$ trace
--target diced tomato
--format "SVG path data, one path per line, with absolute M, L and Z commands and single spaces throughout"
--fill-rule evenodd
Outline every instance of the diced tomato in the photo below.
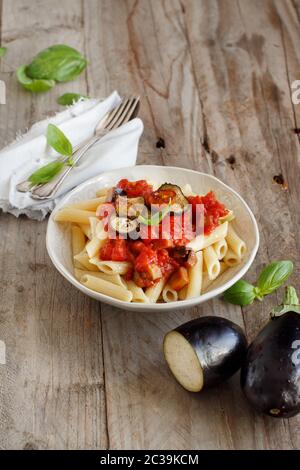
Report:
M 214 192 L 210 190 L 205 196 L 201 196 L 197 195 L 188 197 L 188 202 L 192 205 L 193 213 L 193 220 L 194 222 L 197 214 L 201 215 L 201 211 L 204 211 L 204 233 L 207 234 L 211 233 L 217 226 L 219 222 L 220 217 L 225 216 L 228 212 L 224 205 L 217 200 Z
M 173 203 L 176 198 L 176 192 L 172 190 L 168 189 L 165 190 L 161 189 L 159 191 L 155 191 L 150 193 L 151 194 L 147 194 L 146 201 L 149 206 L 160 206 L 164 204 L 166 204 Z
M 141 287 L 148 287 L 154 284 L 156 280 L 162 277 L 162 272 L 158 263 L 158 259 L 157 252 L 149 245 L 142 244 L 144 245 L 137 256 L 134 261 L 135 272 L 135 276 L 134 278 L 137 284 Z
M 104 245 L 100 250 L 100 254 L 99 255 L 101 260 L 124 261 L 129 261 L 130 259 L 130 255 L 128 250 L 127 241 L 123 239 L 119 239 L 113 240 L 108 239 Z
M 162 249 L 157 251 L 158 263 L 162 271 L 163 276 L 168 277 L 173 271 L 179 267 L 179 265 L 176 260 L 175 260 L 171 257 L 166 249 Z
M 133 279 L 134 271 L 133 267 L 129 269 L 124 275 L 125 280 L 128 281 Z
M 169 249 L 173 247 L 174 245 L 173 241 L 174 240 L 165 238 L 166 239 L 153 240 L 152 245 L 155 249 Z
M 167 215 L 160 224 L 155 226 L 141 225 L 139 234 L 144 243 L 148 243 L 152 241 L 154 246 L 157 248 L 171 248 L 174 246 L 182 246 L 186 244 L 195 237 L 194 229 L 192 221 L 192 211 L 182 214 Z
M 152 192 L 152 186 L 148 184 L 146 180 L 140 180 L 133 182 L 131 182 L 126 179 L 123 179 L 118 182 L 117 187 L 125 191 L 127 196 L 130 197 L 136 197 L 140 196 L 144 197 L 150 193 Z
M 189 212 L 176 215 L 176 214 L 170 216 L 170 231 L 173 242 L 175 246 L 180 246 L 185 245 L 196 236 L 193 231 L 192 217 L 192 213 L 190 210 Z
M 157 265 L 158 263 L 157 252 L 150 247 L 151 246 L 145 246 L 144 244 L 144 247 L 136 258 L 135 261 L 135 269 L 140 272 L 145 271 L 147 271 L 148 266 L 155 264 Z
M 139 254 L 144 248 L 145 245 L 144 245 L 143 241 L 139 240 L 135 240 L 137 241 L 130 241 L 129 244 L 130 251 L 135 255 Z

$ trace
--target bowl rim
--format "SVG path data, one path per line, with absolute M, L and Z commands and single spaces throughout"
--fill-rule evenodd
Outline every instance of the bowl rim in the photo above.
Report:
M 70 191 L 61 198 L 50 215 L 47 226 L 46 237 L 46 248 L 51 261 L 59 272 L 64 277 L 79 290 L 87 295 L 105 303 L 121 308 L 134 311 L 139 311 L 168 310 L 182 308 L 182 309 L 194 306 L 205 302 L 222 294 L 225 290 L 229 289 L 232 285 L 244 276 L 251 266 L 254 260 L 258 250 L 260 238 L 257 222 L 249 206 L 239 193 L 213 175 L 185 168 L 173 166 L 153 165 L 137 165 L 104 172 L 96 176 L 85 181 Z M 137 167 L 141 169 L 150 167 L 156 169 L 167 169 L 186 172 L 204 176 L 217 181 L 224 188 L 228 190 L 236 196 L 244 206 L 248 213 L 252 222 L 255 236 L 255 243 L 249 255 L 248 261 L 245 264 L 232 278 L 220 286 L 215 288 L 208 292 L 194 298 L 167 303 L 162 303 L 148 304 L 122 301 L 89 289 L 83 285 L 71 274 L 64 267 L 51 248 L 50 235 L 51 224 L 55 223 L 53 219 L 57 211 L 65 205 L 65 200 L 74 194 L 80 193 L 81 189 L 91 183 L 95 182 L 107 174 L 117 174 L 120 172 L 125 173 Z

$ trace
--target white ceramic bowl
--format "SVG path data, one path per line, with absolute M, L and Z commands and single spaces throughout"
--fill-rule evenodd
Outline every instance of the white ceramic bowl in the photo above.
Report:
M 243 276 L 251 266 L 257 252 L 259 244 L 259 234 L 257 224 L 253 214 L 244 200 L 232 189 L 213 176 L 191 170 L 175 167 L 152 166 L 141 165 L 133 167 L 116 170 L 102 174 L 85 182 L 70 192 L 59 202 L 49 219 L 47 230 L 46 244 L 49 255 L 54 265 L 63 276 L 78 289 L 91 297 L 103 302 L 123 309 L 135 311 L 147 311 L 176 310 L 194 306 L 200 304 L 221 294 Z M 209 291 L 198 297 L 187 300 L 161 304 L 147 304 L 124 302 L 93 291 L 80 284 L 74 276 L 72 260 L 70 227 L 66 224 L 53 222 L 55 213 L 65 205 L 95 197 L 95 191 L 103 187 L 110 187 L 117 183 L 122 177 L 131 180 L 147 179 L 160 183 L 169 182 L 182 186 L 189 183 L 193 191 L 200 194 L 213 190 L 216 194 L 218 199 L 224 203 L 229 208 L 233 209 L 236 216 L 235 225 L 237 231 L 247 244 L 247 253 L 241 264 L 226 271 L 210 285 Z

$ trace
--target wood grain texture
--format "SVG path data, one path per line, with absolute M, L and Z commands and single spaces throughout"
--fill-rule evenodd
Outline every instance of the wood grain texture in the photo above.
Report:
M 299 229 L 299 141 L 292 129 L 300 125 L 300 107 L 292 103 L 290 86 L 293 80 L 300 79 L 300 2 L 293 0 L 252 0 L 120 0 L 52 1 L 50 10 L 46 0 L 1 0 L 1 43 L 8 46 L 8 55 L 0 64 L 0 78 L 5 80 L 8 90 L 7 106 L 0 106 L 0 140 L 1 146 L 35 121 L 57 110 L 56 97 L 68 90 L 103 97 L 116 88 L 122 94 L 138 93 L 143 97 L 141 113 L 145 128 L 140 147 L 139 163 L 182 166 L 212 173 L 237 190 L 248 201 L 258 220 L 261 234 L 260 251 L 248 278 L 253 280 L 265 262 L 286 257 L 297 261 L 300 244 Z M 300 449 L 300 419 L 275 420 L 260 416 L 250 409 L 240 391 L 237 376 L 219 388 L 195 396 L 187 393 L 176 384 L 166 367 L 162 353 L 162 339 L 167 331 L 183 322 L 201 315 L 214 313 L 227 317 L 241 325 L 251 340 L 267 320 L 270 307 L 277 300 L 275 296 L 242 311 L 217 299 L 193 310 L 150 315 L 125 312 L 96 302 L 80 294 L 56 273 L 45 253 L 44 240 L 46 224 L 0 214 L 1 287 L 0 292 L 0 336 L 7 344 L 8 364 L 0 367 L 0 448 L 13 448 L 212 449 Z M 13 71 L 44 46 L 62 41 L 84 51 L 90 62 L 86 72 L 74 82 L 64 84 L 41 96 L 34 96 L 22 90 L 15 81 Z M 273 181 L 273 176 L 281 173 L 289 185 L 286 191 Z M 299 288 L 299 264 L 291 281 Z M 159 137 L 164 140 L 165 148 L 156 148 Z
M 45 249 L 46 222 L 38 223 L 22 217 L 18 219 L 0 214 L 1 243 L 0 336 L 7 346 L 7 366 L 0 369 L 0 448 L 107 448 L 107 440 L 103 369 L 101 320 L 99 304 L 73 290 L 70 286 L 53 268 Z M 57 110 L 56 97 L 68 90 L 86 92 L 85 76 L 73 83 L 61 85 L 50 93 L 36 96 L 24 91 L 17 83 L 13 73 L 4 71 L 27 62 L 42 48 L 57 42 L 63 42 L 83 50 L 84 37 L 81 30 L 82 18 L 81 1 L 63 1 L 53 1 L 49 10 L 49 2 L 13 1 L 2 2 L 2 21 L 1 42 L 7 44 L 8 52 L 0 78 L 5 80 L 7 87 L 7 104 L 0 107 L 1 144 L 15 137 L 16 132 L 29 126 L 35 121 Z

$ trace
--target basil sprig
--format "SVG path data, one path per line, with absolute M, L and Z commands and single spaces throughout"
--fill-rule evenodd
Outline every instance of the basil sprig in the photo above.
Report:
M 62 169 L 66 164 L 73 165 L 71 157 L 73 152 L 72 144 L 62 131 L 58 127 L 53 124 L 49 124 L 47 130 L 47 143 L 55 150 L 61 155 L 65 157 L 70 157 L 66 160 L 58 159 L 40 168 L 29 176 L 28 181 L 35 185 L 38 184 L 43 184 L 48 182 L 52 180 Z
M 45 49 L 36 55 L 30 64 L 21 66 L 17 71 L 17 77 L 19 82 L 27 89 L 33 92 L 41 92 L 46 91 L 53 87 L 56 82 L 66 82 L 72 80 L 80 74 L 87 67 L 87 59 L 75 49 L 66 45 L 58 44 Z
M 256 286 L 249 283 L 243 280 L 238 281 L 224 293 L 224 299 L 233 304 L 243 306 L 251 304 L 255 299 L 262 300 L 266 295 L 270 294 L 279 288 L 289 277 L 293 271 L 293 263 L 288 260 L 282 260 L 273 262 L 264 268 L 260 274 L 256 284 Z
M 257 288 L 260 295 L 263 296 L 267 295 L 273 292 L 279 288 L 289 277 L 293 271 L 293 263 L 290 261 L 277 261 L 279 262 L 274 262 L 267 266 L 261 273 L 258 279 L 257 284 Z
M 57 103 L 64 106 L 71 105 L 75 103 L 81 99 L 87 99 L 88 97 L 77 93 L 73 93 L 69 92 L 62 95 L 57 99 Z
M 155 226 L 159 225 L 166 215 L 170 212 L 171 208 L 171 206 L 167 206 L 157 212 L 149 218 L 145 218 L 144 216 L 140 215 L 139 214 L 138 221 L 141 223 L 145 225 L 151 226 Z
M 48 182 L 52 180 L 54 176 L 58 174 L 64 166 L 64 162 L 62 161 L 57 160 L 57 161 L 52 162 L 42 167 L 32 174 L 30 176 L 28 179 L 31 183 L 35 185 L 38 184 L 43 184 Z
M 39 79 L 52 79 L 58 82 L 66 82 L 72 80 L 84 70 L 87 64 L 87 59 L 75 49 L 66 45 L 58 44 L 43 50 L 39 53 L 37 55 L 27 67 L 26 71 L 29 77 Z
M 0 58 L 5 56 L 6 52 L 7 52 L 7 48 L 5 47 L 0 47 Z
M 68 156 L 71 157 L 73 152 L 72 144 L 62 131 L 56 126 L 53 124 L 49 124 L 47 130 L 47 142 L 49 146 L 50 146 L 60 154 L 64 156 Z
M 55 81 L 53 80 L 37 79 L 33 79 L 27 76 L 26 71 L 26 66 L 22 66 L 18 68 L 16 73 L 18 81 L 22 84 L 24 88 L 34 93 L 38 93 L 47 91 L 51 89 L 55 84 Z

